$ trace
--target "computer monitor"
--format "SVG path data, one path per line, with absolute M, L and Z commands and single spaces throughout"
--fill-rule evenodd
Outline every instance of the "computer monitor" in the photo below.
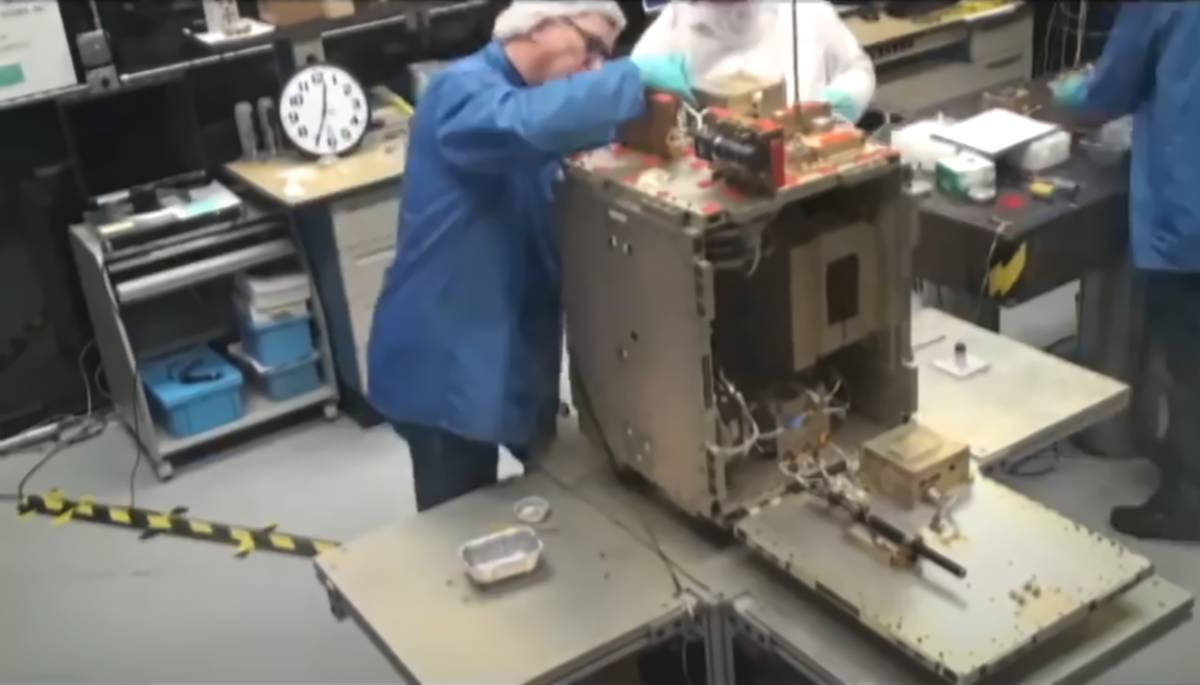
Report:
M 124 88 L 98 95 L 89 95 L 60 102 L 59 113 L 81 191 L 85 197 L 92 198 L 203 169 L 206 165 L 190 84 L 181 76 L 167 81 Z
M 668 4 L 670 0 L 642 0 L 643 8 L 646 14 L 649 15 L 654 14 L 660 11 Z

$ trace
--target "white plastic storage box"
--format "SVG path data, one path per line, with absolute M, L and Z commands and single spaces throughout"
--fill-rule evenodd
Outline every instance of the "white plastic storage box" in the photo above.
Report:
M 307 300 L 268 309 L 261 309 L 251 305 L 247 299 L 242 293 L 238 292 L 233 297 L 236 309 L 240 317 L 249 320 L 254 326 L 265 326 L 305 316 L 309 313 L 309 305 Z
M 278 309 L 306 302 L 311 298 L 311 282 L 306 273 L 285 273 L 285 274 L 265 275 L 240 274 L 235 278 L 236 289 L 249 305 L 261 311 Z

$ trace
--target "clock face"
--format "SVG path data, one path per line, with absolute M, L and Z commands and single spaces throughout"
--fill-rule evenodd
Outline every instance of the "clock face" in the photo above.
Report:
M 301 69 L 287 82 L 280 96 L 279 111 L 282 127 L 289 140 L 302 151 L 315 156 L 340 155 L 354 148 L 361 140 L 366 131 L 370 118 L 368 102 L 361 85 L 347 71 L 335 66 L 320 64 Z

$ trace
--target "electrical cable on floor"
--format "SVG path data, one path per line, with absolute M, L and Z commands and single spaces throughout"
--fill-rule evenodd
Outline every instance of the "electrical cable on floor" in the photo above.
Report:
M 143 451 L 140 436 L 140 412 L 136 400 L 136 394 L 140 389 L 140 377 L 135 370 L 135 384 L 134 421 L 133 438 L 135 453 L 134 464 L 130 472 L 129 479 L 129 509 L 135 508 L 136 500 L 136 490 L 135 485 L 137 473 L 142 459 Z
M 94 418 L 94 406 L 89 377 L 85 363 L 86 354 L 95 344 L 94 338 L 82 348 L 77 358 L 77 365 L 85 390 L 85 414 L 81 417 L 66 415 L 59 415 L 43 420 L 37 427 L 45 426 L 56 421 L 64 422 L 56 438 L 55 443 L 24 475 L 19 482 L 15 494 L 0 493 L 0 500 L 24 502 L 24 489 L 32 477 L 50 461 L 67 447 L 84 442 L 102 433 L 107 425 L 107 420 Z M 79 430 L 71 435 L 66 432 L 77 424 Z

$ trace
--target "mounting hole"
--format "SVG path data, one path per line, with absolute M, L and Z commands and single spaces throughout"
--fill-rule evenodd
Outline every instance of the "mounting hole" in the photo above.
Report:
M 624 254 L 628 255 L 632 255 L 633 251 L 633 246 L 629 243 L 624 243 L 622 247 Z
M 619 242 L 615 235 L 610 235 L 609 244 L 610 248 L 615 249 L 619 246 Z
M 640 338 L 639 334 L 635 331 L 630 331 L 630 337 L 631 341 L 636 342 L 634 343 L 639 342 Z

